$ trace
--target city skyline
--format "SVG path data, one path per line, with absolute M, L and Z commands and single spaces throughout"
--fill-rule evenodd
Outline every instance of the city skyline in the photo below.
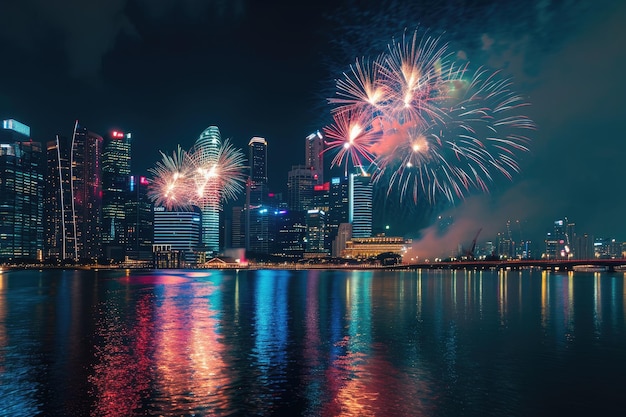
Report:
M 300 162 L 304 137 L 328 124 L 329 109 L 325 102 L 336 80 L 357 57 L 371 52 L 350 39 L 370 22 L 363 18 L 364 9 L 395 23 L 386 30 L 394 36 L 418 23 L 439 34 L 458 51 L 467 54 L 471 63 L 489 65 L 511 76 L 531 103 L 530 113 L 540 127 L 531 144 L 531 153 L 523 159 L 522 173 L 510 183 L 501 183 L 490 195 L 472 196 L 450 209 L 460 225 L 466 219 L 470 236 L 488 220 L 498 227 L 507 219 L 529 219 L 538 236 L 552 220 L 566 216 L 576 220 L 580 230 L 607 236 L 624 236 L 626 225 L 620 221 L 625 202 L 619 194 L 621 157 L 625 154 L 620 131 L 621 118 L 619 100 L 625 87 L 617 78 L 624 62 L 623 31 L 620 22 L 626 7 L 601 2 L 592 8 L 557 6 L 543 10 L 537 1 L 532 13 L 519 15 L 521 24 L 533 22 L 526 34 L 521 28 L 502 29 L 515 8 L 507 2 L 500 12 L 490 11 L 481 27 L 472 16 L 484 9 L 464 4 L 465 10 L 456 10 L 466 24 L 463 29 L 444 24 L 445 5 L 432 4 L 432 9 L 417 21 L 393 15 L 403 8 L 394 2 L 377 8 L 370 4 L 355 6 L 350 0 L 337 4 L 303 5 L 309 22 L 295 19 L 293 11 L 275 4 L 264 8 L 242 1 L 220 8 L 218 2 L 206 2 L 195 20 L 186 2 L 167 22 L 162 11 L 137 1 L 118 1 L 106 6 L 79 6 L 74 13 L 94 12 L 110 25 L 97 39 L 87 38 L 85 42 L 107 39 L 91 58 L 74 41 L 80 38 L 80 25 L 70 30 L 70 24 L 59 16 L 69 1 L 48 17 L 37 34 L 56 33 L 49 41 L 57 45 L 50 52 L 43 49 L 49 44 L 23 34 L 21 26 L 0 30 L 0 44 L 6 52 L 3 59 L 19 61 L 0 70 L 0 117 L 13 118 L 31 126 L 33 140 L 45 143 L 59 133 L 69 136 L 76 117 L 100 135 L 116 128 L 134 133 L 134 172 L 144 173 L 159 160 L 157 151 L 169 152 L 178 142 L 187 149 L 204 127 L 214 124 L 241 149 L 254 135 L 267 138 L 270 164 L 269 184 L 286 184 L 289 166 Z M 230 33 L 220 24 L 203 38 L 198 35 L 218 15 L 242 33 L 227 42 L 219 40 Z M 219 70 L 202 69 L 201 51 L 224 62 Z M 389 40 L 388 33 L 363 33 L 363 43 L 375 35 L 381 44 Z M 15 26 L 28 14 L 19 6 L 14 6 Z M 343 27 L 330 24 L 346 14 L 355 18 Z M 429 225 L 429 219 L 416 220 L 415 233 Z M 184 70 L 173 72 L 171 61 L 176 62 Z M 546 28 L 560 18 L 563 22 L 551 30 Z M 199 99 L 205 96 L 220 104 L 213 105 Z M 43 8 L 40 1 L 32 0 L 27 5 Z M 188 27 L 182 34 L 174 35 L 179 27 Z M 149 71 L 142 66 L 147 64 L 158 64 Z M 48 64 L 25 66 L 43 60 Z M 225 75 L 236 67 L 232 78 Z M 95 98 L 85 106 L 87 96 Z M 117 13 L 124 21 L 113 20 Z

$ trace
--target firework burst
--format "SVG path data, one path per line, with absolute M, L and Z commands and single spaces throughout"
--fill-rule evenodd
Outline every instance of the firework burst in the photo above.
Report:
M 373 184 L 384 184 L 389 193 L 398 190 L 401 200 L 409 196 L 416 202 L 421 194 L 431 202 L 444 198 L 451 201 L 464 197 L 474 189 L 487 193 L 497 174 L 509 179 L 520 170 L 517 158 L 520 153 L 528 152 L 529 139 L 525 133 L 535 128 L 534 122 L 520 112 L 529 104 L 513 91 L 510 80 L 500 78 L 498 73 L 482 68 L 471 74 L 468 64 L 458 66 L 439 39 L 420 35 L 419 30 L 415 30 L 412 35 L 391 42 L 386 53 L 379 56 L 370 63 L 363 59 L 359 60 L 336 82 L 337 96 L 330 99 L 334 121 L 325 131 L 327 138 L 327 151 L 337 152 L 332 162 L 333 166 L 370 166 Z
M 216 154 L 207 159 L 202 149 L 193 149 L 187 153 L 179 147 L 171 156 L 161 152 L 162 158 L 150 171 L 153 175 L 149 192 L 149 197 L 155 204 L 171 209 L 175 208 L 187 209 L 194 205 L 200 205 L 207 194 L 212 193 L 219 193 L 221 201 L 234 200 L 243 191 L 246 179 L 245 172 L 245 158 L 242 152 L 233 146 L 227 138 L 219 148 Z

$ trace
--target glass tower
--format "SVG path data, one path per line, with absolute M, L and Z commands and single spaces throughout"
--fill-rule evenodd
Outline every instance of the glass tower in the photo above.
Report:
M 210 177 L 204 178 L 202 196 L 200 200 L 200 207 L 202 214 L 202 243 L 206 252 L 216 254 L 219 250 L 220 221 L 221 201 L 221 192 L 216 181 L 210 181 Z M 198 166 L 209 170 L 218 163 L 219 156 L 221 145 L 221 138 L 219 129 L 215 126 L 210 126 L 203 131 L 194 145 L 194 155 L 196 155 Z M 202 182 L 202 175 L 198 176 Z
M 71 148 L 71 171 L 72 207 L 76 240 L 76 260 L 92 261 L 101 256 L 101 211 L 102 207 L 101 158 L 103 138 L 79 125 L 77 120 L 75 126 Z
M 43 197 L 44 183 L 43 176 L 45 160 L 43 156 L 41 144 L 30 140 L 30 128 L 12 119 L 3 121 L 0 131 L 0 261 L 15 261 L 19 260 L 30 261 L 41 260 L 43 250 Z
M 323 159 L 324 143 L 323 136 L 319 130 L 306 137 L 305 156 L 305 165 L 313 170 L 317 176 L 316 181 L 317 184 L 324 184 L 324 174 L 323 176 L 324 168 Z
M 373 212 L 372 207 L 373 201 L 373 187 L 370 181 L 370 176 L 365 174 L 350 174 L 349 181 L 349 221 L 352 225 L 352 237 L 371 237 L 372 231 L 372 222 Z
M 75 232 L 72 207 L 73 201 L 71 186 L 70 165 L 71 144 L 67 137 L 56 135 L 55 140 L 47 142 L 46 151 L 47 167 L 45 191 L 44 242 L 44 258 L 54 260 L 75 259 Z
M 131 152 L 131 133 L 124 133 L 120 131 L 112 131 L 106 138 L 102 155 L 102 241 L 104 245 L 121 245 L 123 242 L 126 194 L 126 185 L 130 174 Z

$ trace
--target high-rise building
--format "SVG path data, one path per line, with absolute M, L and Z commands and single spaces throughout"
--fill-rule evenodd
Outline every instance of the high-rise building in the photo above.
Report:
M 101 172 L 101 158 L 103 139 L 100 135 L 91 132 L 86 128 L 79 125 L 77 120 L 75 127 L 72 143 L 71 162 L 71 177 L 74 207 L 74 216 L 75 222 L 78 260 L 85 261 L 95 261 L 102 255 L 101 234 L 102 189 Z
M 239 206 L 234 206 L 236 207 L 232 207 L 231 230 L 231 244 L 232 248 L 245 248 L 245 227 L 241 227 L 245 225 L 245 220 L 243 217 L 245 212 L 243 207 Z
M 323 136 L 319 130 L 306 137 L 305 152 L 305 166 L 313 170 L 316 175 L 316 183 L 320 184 L 324 183 L 324 165 L 323 161 L 324 141 Z
M 22 123 L 10 119 L 3 121 L 0 131 L 0 261 L 27 261 L 41 260 L 43 253 L 43 201 L 44 181 L 43 176 L 45 164 L 41 143 L 31 141 L 30 136 L 30 128 Z
M 326 232 L 326 214 L 323 210 L 317 209 L 311 209 L 306 212 L 307 239 L 305 253 L 305 257 L 321 257 L 329 255 L 325 244 Z
M 67 137 L 56 135 L 55 140 L 47 142 L 46 151 L 47 166 L 45 179 L 44 202 L 44 259 L 55 260 L 76 259 L 74 218 L 72 209 L 74 204 L 71 186 L 71 166 L 70 161 L 71 145 Z
M 256 236 L 252 239 L 254 233 L 253 228 L 263 222 L 263 218 L 268 216 L 259 216 L 259 211 L 266 202 L 266 196 L 268 191 L 267 158 L 267 141 L 261 137 L 253 137 L 249 142 L 249 176 L 246 185 L 246 201 L 244 211 L 244 245 L 247 250 L 258 251 L 258 246 L 255 241 L 263 240 L 263 237 Z M 263 244 L 264 250 L 268 249 Z
M 102 185 L 101 162 L 103 138 L 82 126 L 76 121 L 70 142 L 61 136 L 47 143 L 46 214 L 46 256 L 50 258 L 67 259 L 84 262 L 95 261 L 102 255 L 101 235 L 102 203 Z
M 350 174 L 349 181 L 349 221 L 352 225 L 352 237 L 358 238 L 367 237 L 371 237 L 372 231 L 373 205 L 373 187 L 370 181 L 371 177 L 366 174 L 360 173 L 358 174 Z
M 125 248 L 125 256 L 130 259 L 146 261 L 152 259 L 152 247 L 154 239 L 154 216 L 153 205 L 151 201 L 148 197 L 148 190 L 149 182 L 146 177 L 132 175 L 127 177 L 127 185 L 125 190 L 124 217 L 124 229 L 122 237 Z
M 126 188 L 129 178 L 131 167 L 131 133 L 125 133 L 117 130 L 112 132 L 105 138 L 102 156 L 102 240 L 106 258 L 112 258 L 112 253 L 115 248 L 123 252 L 125 206 L 127 194 Z
M 221 201 L 221 192 L 216 181 L 208 181 L 204 188 L 203 196 L 200 202 L 200 208 L 202 212 L 202 243 L 206 252 L 212 254 L 216 254 L 220 248 L 220 213 L 222 208 Z M 198 156 L 198 163 L 203 166 L 211 166 L 217 163 L 221 146 L 221 136 L 218 127 L 214 126 L 210 126 L 203 131 L 194 145 L 194 151 Z
M 333 177 L 330 182 L 329 195 L 329 204 L 327 224 L 329 240 L 332 242 L 337 237 L 338 233 L 339 225 L 343 223 L 349 223 L 349 177 Z M 336 256 L 339 256 L 338 251 Z
M 162 207 L 154 207 L 154 246 L 161 247 L 167 246 L 171 251 L 178 251 L 183 253 L 183 257 L 187 263 L 194 264 L 198 262 L 198 252 L 203 243 L 201 239 L 202 226 L 201 226 L 203 214 L 199 208 L 194 206 L 192 211 L 169 211 Z
M 304 165 L 294 165 L 288 173 L 288 207 L 292 210 L 296 210 L 305 211 L 312 208 L 314 185 L 317 184 L 317 179 L 316 174 L 311 168 Z
M 272 254 L 280 257 L 294 261 L 303 257 L 305 249 L 306 237 L 306 225 L 305 212 L 302 211 L 281 209 L 276 211 L 276 240 Z

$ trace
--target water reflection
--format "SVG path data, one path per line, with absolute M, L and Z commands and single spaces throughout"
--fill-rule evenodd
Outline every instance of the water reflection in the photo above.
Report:
M 360 271 L 267 271 L 163 271 L 148 273 L 62 271 L 39 273 L 3 273 L 0 278 L 0 414 L 13 415 L 284 415 L 326 416 L 461 415 L 534 415 L 546 411 L 584 410 L 593 403 L 596 411 L 607 410 L 626 371 L 626 291 L 623 274 L 563 273 L 532 271 L 426 271 L 384 272 Z

